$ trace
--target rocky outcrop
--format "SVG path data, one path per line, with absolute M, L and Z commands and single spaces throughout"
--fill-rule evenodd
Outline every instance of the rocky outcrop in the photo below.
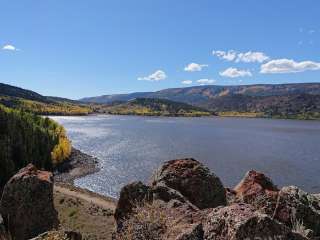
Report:
M 0 211 L 4 219 L 9 231 L 14 239 L 20 240 L 29 239 L 54 228 L 57 227 L 58 223 L 57 213 L 53 204 L 53 178 L 51 172 L 41 171 L 31 164 L 28 165 L 28 166 L 22 169 L 8 181 L 4 188 L 0 206 Z
M 257 212 L 251 205 L 245 204 L 235 204 L 230 206 L 217 208 L 212 211 L 208 216 L 203 226 L 204 232 L 204 239 L 209 240 L 233 240 L 256 239 L 290 239 L 291 230 L 284 225 L 272 219 L 267 215 Z
M 162 167 L 155 172 L 152 178 L 152 185 L 155 186 L 160 185 L 169 187 L 178 191 L 193 204 L 200 209 L 211 208 L 223 205 L 226 205 L 226 192 L 220 180 L 217 176 L 210 172 L 210 170 L 199 162 L 193 159 L 179 159 L 165 162 Z
M 319 196 L 306 193 L 295 187 L 286 187 L 279 190 L 275 184 L 264 174 L 253 170 L 248 172 L 243 179 L 234 189 L 224 188 L 220 180 L 205 167 L 194 159 L 182 159 L 165 162 L 163 166 L 154 173 L 150 186 L 139 182 L 129 184 L 122 189 L 115 216 L 118 228 L 114 239 L 145 239 L 156 240 L 160 239 L 173 240 L 226 240 L 273 239 L 293 240 L 320 239 L 320 220 L 319 216 L 320 204 Z
M 312 235 L 316 236 L 320 236 L 320 200 L 315 196 L 311 194 L 305 192 L 297 187 L 293 186 L 284 187 L 280 190 L 277 205 L 275 212 L 274 217 L 281 222 L 282 222 L 291 227 L 297 224 L 301 224 L 306 229 L 312 230 Z
M 272 180 L 262 173 L 252 170 L 247 172 L 245 176 L 242 180 L 234 189 L 236 197 L 236 202 L 240 202 L 250 204 L 254 206 L 262 212 L 272 216 L 276 207 L 276 204 L 279 190 L 276 185 L 272 181 Z

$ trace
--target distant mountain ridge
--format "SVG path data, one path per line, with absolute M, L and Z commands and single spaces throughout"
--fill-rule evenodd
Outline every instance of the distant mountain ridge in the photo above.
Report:
M 268 96 L 276 96 L 296 94 L 303 94 L 320 95 L 320 83 L 294 83 L 292 84 L 266 84 L 244 85 L 223 86 L 215 85 L 198 86 L 181 88 L 174 88 L 166 89 L 154 92 L 138 92 L 126 94 L 122 94 L 106 95 L 94 97 L 87 97 L 78 100 L 80 101 L 94 103 L 110 103 L 114 101 L 128 101 L 137 98 L 161 98 L 193 104 L 198 104 L 211 99 L 224 96 L 237 95 L 255 96 L 259 97 Z
M 227 86 L 221 86 L 213 85 L 166 89 L 156 92 L 134 93 L 129 94 L 107 95 L 91 98 L 84 98 L 79 101 L 91 103 L 109 104 L 113 102 L 130 101 L 138 96 L 142 98 L 167 99 L 172 101 L 184 103 L 203 108 L 216 113 L 221 116 L 235 116 L 258 117 L 288 118 L 301 119 L 320 119 L 320 83 L 299 83 L 297 84 L 263 84 L 249 85 Z
M 217 86 L 213 85 L 182 88 L 165 89 L 157 92 L 142 92 L 127 94 L 121 94 L 100 96 L 91 98 L 84 98 L 77 101 L 64 98 L 43 96 L 35 92 L 5 84 L 0 83 L 0 104 L 4 105 L 11 108 L 20 109 L 38 114 L 49 115 L 86 115 L 92 113 L 104 113 L 125 114 L 126 110 L 134 109 L 133 112 L 128 111 L 128 114 L 147 114 L 163 115 L 167 110 L 158 112 L 152 107 L 164 105 L 174 110 L 168 115 L 176 115 L 176 111 L 179 104 L 187 104 L 221 116 L 234 116 L 257 117 L 280 118 L 307 119 L 320 119 L 320 83 L 278 84 L 263 84 L 231 86 Z M 151 106 L 147 99 L 153 99 Z M 159 100 L 168 100 L 173 102 L 162 102 Z M 131 102 L 140 98 L 140 102 Z

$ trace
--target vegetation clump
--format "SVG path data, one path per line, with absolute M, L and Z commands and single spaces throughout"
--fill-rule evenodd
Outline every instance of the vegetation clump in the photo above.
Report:
M 0 105 L 0 188 L 6 183 L 8 179 L 20 169 L 30 163 L 32 163 L 40 169 L 44 169 L 51 170 L 54 166 L 68 158 L 71 152 L 71 144 L 66 135 L 65 129 L 61 126 L 49 118 L 45 118 L 19 110 L 11 109 Z

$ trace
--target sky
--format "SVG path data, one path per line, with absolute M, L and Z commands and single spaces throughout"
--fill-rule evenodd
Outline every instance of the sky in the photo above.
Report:
M 29 89 L 44 95 L 66 97 L 74 99 L 97 95 L 161 90 L 167 88 L 195 86 L 208 84 L 227 85 L 266 83 L 320 82 L 320 0 L 314 0 L 215 0 L 66 0 L 0 0 L 0 82 Z

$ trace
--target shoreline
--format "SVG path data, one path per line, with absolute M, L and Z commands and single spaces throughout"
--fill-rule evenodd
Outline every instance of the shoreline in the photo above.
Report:
M 97 172 L 101 169 L 98 166 L 98 158 L 92 156 L 85 153 L 84 153 L 78 149 L 72 147 L 71 155 L 70 155 L 69 159 L 55 167 L 54 172 L 53 170 L 54 175 L 54 179 L 56 183 L 66 183 L 74 186 L 74 180 Z

